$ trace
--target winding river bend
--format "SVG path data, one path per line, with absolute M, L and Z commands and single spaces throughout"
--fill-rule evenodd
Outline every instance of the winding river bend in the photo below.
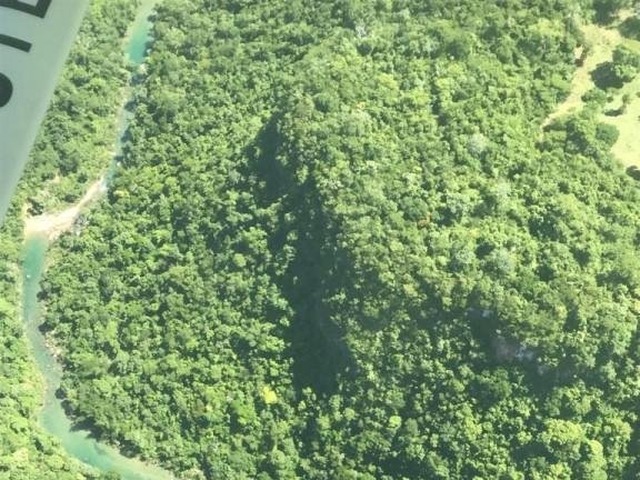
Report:
M 39 415 L 39 420 L 44 429 L 58 440 L 68 454 L 95 470 L 116 473 L 124 480 L 168 480 L 174 478 L 171 474 L 159 468 L 122 455 L 115 449 L 95 440 L 89 431 L 76 428 L 66 415 L 61 402 L 56 396 L 62 377 L 62 369 L 49 350 L 39 329 L 41 321 L 38 299 L 39 283 L 44 270 L 49 239 L 46 233 L 37 233 L 26 237 L 23 260 L 23 316 L 26 334 L 31 346 L 37 365 L 45 380 L 46 388 L 43 407 Z M 126 46 L 126 54 L 132 63 L 139 66 L 144 60 L 151 27 L 149 16 L 156 0 L 143 0 L 134 24 L 131 29 Z M 118 148 L 129 119 L 127 112 L 123 109 L 120 116 Z

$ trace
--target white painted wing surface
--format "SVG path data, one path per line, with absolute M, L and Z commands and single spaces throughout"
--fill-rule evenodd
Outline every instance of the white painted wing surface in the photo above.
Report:
M 78 30 L 89 0 L 0 0 L 0 226 L 4 219 L 10 200 L 25 164 L 52 95 L 60 72 Z

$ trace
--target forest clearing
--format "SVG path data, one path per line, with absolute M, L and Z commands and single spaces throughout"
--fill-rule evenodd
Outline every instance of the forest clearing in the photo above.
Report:
M 640 54 L 640 41 L 624 37 L 621 32 L 622 26 L 634 18 L 633 9 L 626 9 L 619 12 L 618 18 L 609 25 L 591 24 L 582 25 L 580 29 L 586 42 L 575 50 L 576 61 L 579 65 L 572 79 L 570 94 L 544 121 L 542 127 L 546 127 L 558 118 L 580 111 L 585 106 L 584 95 L 597 87 L 593 77 L 598 68 L 611 61 L 616 47 L 623 46 Z M 603 122 L 615 126 L 620 135 L 612 148 L 612 153 L 625 167 L 640 166 L 640 143 L 637 136 L 640 129 L 640 76 L 631 80 L 614 93 L 610 94 L 599 118 Z

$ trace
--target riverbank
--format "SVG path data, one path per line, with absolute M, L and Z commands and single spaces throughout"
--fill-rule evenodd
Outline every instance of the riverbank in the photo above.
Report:
M 160 468 L 137 459 L 123 456 L 114 448 L 97 441 L 90 429 L 83 429 L 74 424 L 65 410 L 63 401 L 58 394 L 63 373 L 63 369 L 48 346 L 47 341 L 40 330 L 41 309 L 38 300 L 41 277 L 44 271 L 49 239 L 44 235 L 34 234 L 25 241 L 23 261 L 23 316 L 27 339 L 31 345 L 35 361 L 45 381 L 43 406 L 38 416 L 39 422 L 46 431 L 57 439 L 67 453 L 95 471 L 116 473 L 124 480 L 173 480 L 173 476 Z
M 63 372 L 59 359 L 63 352 L 51 348 L 51 343 L 45 338 L 40 329 L 42 312 L 38 299 L 41 277 L 45 270 L 48 248 L 59 236 L 73 228 L 78 218 L 108 190 L 108 184 L 115 167 L 115 159 L 120 155 L 123 138 L 132 114 L 126 110 L 133 92 L 130 85 L 123 89 L 121 106 L 113 124 L 115 140 L 110 163 L 101 177 L 91 183 L 78 201 L 61 210 L 28 217 L 28 205 L 23 206 L 24 234 L 25 242 L 23 250 L 22 279 L 22 313 L 26 334 L 32 348 L 33 356 L 44 381 L 44 392 L 43 406 L 39 414 L 39 422 L 48 433 L 57 439 L 69 456 L 75 458 L 94 471 L 116 474 L 124 480 L 170 480 L 174 478 L 172 474 L 156 466 L 135 458 L 124 457 L 117 449 L 97 441 L 91 427 L 76 425 L 66 411 L 64 399 L 60 399 L 60 388 Z M 151 23 L 148 19 L 156 0 L 143 0 L 130 30 L 124 39 L 125 55 L 134 66 L 139 68 L 145 57 L 147 44 L 150 38 Z M 129 82 L 134 82 L 135 74 Z
M 26 239 L 36 236 L 42 236 L 47 238 L 50 242 L 55 240 L 63 233 L 71 229 L 83 210 L 100 196 L 107 191 L 106 183 L 104 176 L 90 185 L 83 197 L 75 204 L 59 212 L 49 213 L 31 217 L 26 217 L 24 221 L 24 235 Z

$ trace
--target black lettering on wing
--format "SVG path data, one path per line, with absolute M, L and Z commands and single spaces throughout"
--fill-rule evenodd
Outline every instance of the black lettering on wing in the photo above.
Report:
M 4 107 L 7 103 L 8 104 L 12 96 L 13 92 L 13 86 L 11 80 L 0 72 L 0 107 Z
M 38 0 L 35 6 L 18 0 L 0 0 L 0 7 L 4 7 L 13 9 L 22 12 L 36 16 L 43 19 L 46 15 L 52 0 Z
M 0 8 L 7 8 L 11 9 L 44 19 L 53 0 L 37 0 L 35 5 L 18 0 L 0 0 Z M 13 85 L 10 79 L 5 75 L 0 72 L 0 108 L 6 106 L 11 100 L 13 93 Z M 31 51 L 32 43 L 4 34 L 0 34 L 0 45 L 4 45 L 26 52 Z
M 25 52 L 29 52 L 31 50 L 32 44 L 28 42 L 24 41 L 8 35 L 0 34 L 0 44 L 9 46 Z

